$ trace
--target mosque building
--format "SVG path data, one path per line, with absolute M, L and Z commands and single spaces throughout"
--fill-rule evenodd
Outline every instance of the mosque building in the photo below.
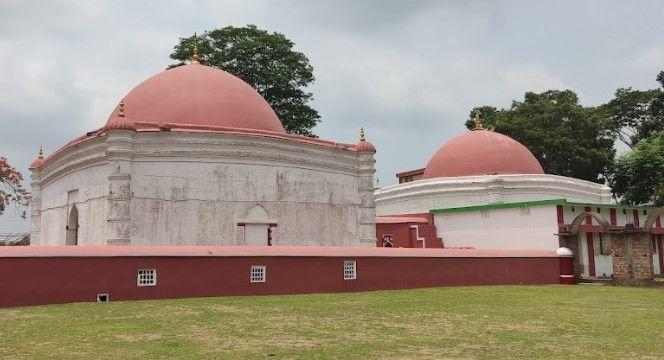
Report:
M 195 50 L 191 63 L 166 70 L 140 83 L 121 99 L 103 126 L 74 139 L 46 157 L 41 152 L 30 167 L 32 192 L 30 245 L 0 247 L 0 273 L 13 273 L 0 288 L 0 307 L 72 302 L 215 296 L 360 291 L 457 285 L 508 284 L 568 284 L 588 280 L 634 285 L 653 284 L 657 275 L 664 274 L 662 208 L 616 205 L 607 185 L 545 173 L 537 159 L 525 146 L 507 136 L 483 128 L 477 114 L 474 128 L 443 144 L 423 168 L 397 174 L 399 184 L 374 189 L 375 149 L 361 130 L 358 144 L 347 144 L 288 134 L 270 105 L 244 81 L 224 71 L 200 64 Z
M 32 185 L 31 243 L 37 245 L 268 245 L 375 246 L 375 233 L 373 195 L 374 154 L 376 150 L 362 135 L 358 144 L 346 144 L 287 134 L 276 114 L 264 99 L 244 81 L 222 70 L 201 65 L 195 57 L 191 63 L 164 71 L 141 83 L 128 93 L 110 115 L 105 125 L 73 140 L 46 158 L 42 155 L 30 166 Z
M 442 145 L 430 159 L 425 168 L 397 174 L 399 184 L 376 190 L 375 195 L 377 231 L 377 247 L 400 247 L 556 250 L 562 246 L 572 249 L 576 257 L 578 275 L 587 278 L 610 278 L 613 274 L 613 260 L 609 230 L 643 228 L 652 234 L 652 251 L 653 271 L 655 275 L 664 274 L 663 239 L 664 229 L 661 224 L 662 209 L 642 206 L 616 206 L 610 187 L 605 185 L 562 176 L 546 174 L 535 156 L 524 146 L 510 137 L 484 129 L 477 113 L 473 129 L 454 138 Z M 568 233 L 574 224 L 575 240 L 560 235 Z

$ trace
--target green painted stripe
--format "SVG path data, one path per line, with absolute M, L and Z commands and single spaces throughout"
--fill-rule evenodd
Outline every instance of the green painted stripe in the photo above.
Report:
M 619 210 L 625 209 L 630 210 L 634 209 L 645 210 L 652 210 L 657 209 L 657 207 L 641 205 L 636 205 L 632 206 L 628 205 L 606 204 L 583 203 L 575 202 L 569 202 L 565 198 L 555 199 L 531 201 L 477 205 L 464 207 L 442 208 L 429 210 L 431 214 L 475 211 L 505 209 L 538 206 L 555 205 L 561 205 L 585 207 L 596 208 L 615 208 Z
M 448 208 L 434 209 L 430 210 L 431 214 L 440 213 L 451 213 L 455 212 L 478 211 L 487 210 L 504 209 L 539 206 L 552 205 L 559 205 L 568 204 L 565 198 L 560 199 L 555 199 L 531 201 L 518 202 L 506 203 L 502 203 L 479 205 L 463 207 Z

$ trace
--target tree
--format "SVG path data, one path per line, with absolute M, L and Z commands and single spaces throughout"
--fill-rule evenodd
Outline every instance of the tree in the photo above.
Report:
M 270 33 L 251 24 L 245 27 L 236 27 L 230 26 L 206 32 L 201 36 L 182 37 L 170 57 L 181 62 L 171 66 L 180 66 L 192 57 L 194 44 L 198 47 L 201 63 L 219 68 L 229 72 L 245 81 L 260 93 L 275 111 L 287 132 L 309 136 L 314 136 L 310 130 L 321 120 L 318 112 L 307 104 L 312 100 L 312 94 L 306 91 L 306 87 L 314 82 L 313 68 L 304 54 L 293 50 L 294 43 L 278 32 Z
M 530 150 L 539 161 L 546 173 L 559 175 L 603 183 L 611 171 L 615 154 L 613 147 L 615 137 L 601 109 L 580 106 L 578 96 L 571 90 L 551 90 L 541 93 L 526 92 L 523 101 L 514 101 L 509 108 L 499 109 L 489 106 L 481 106 L 472 110 L 466 125 L 470 130 L 473 126 L 472 116 L 477 109 L 481 112 L 483 124 L 497 132 L 507 135 L 520 142 Z
M 24 189 L 21 183 L 23 178 L 20 172 L 19 172 L 8 163 L 5 157 L 0 156 L 0 215 L 3 214 L 7 206 L 12 203 L 22 206 L 27 206 L 30 200 L 30 196 L 27 190 Z M 25 212 L 23 212 L 23 217 L 25 217 Z
M 641 91 L 628 88 L 619 88 L 615 93 L 615 97 L 606 104 L 602 106 L 606 113 L 610 122 L 613 127 L 618 139 L 632 149 L 633 149 L 640 140 L 646 138 L 660 131 L 664 130 L 664 109 L 662 109 L 660 103 L 664 102 L 661 98 L 664 94 L 661 90 L 657 89 Z
M 641 139 L 645 139 L 664 130 L 664 91 L 660 89 L 655 89 L 640 91 L 628 87 L 617 89 L 614 98 L 602 107 L 618 139 L 625 144 L 631 149 L 634 149 L 637 144 Z M 657 75 L 657 80 L 664 89 L 664 70 Z
M 664 122 L 664 71 L 662 71 L 657 75 L 657 80 L 660 84 L 663 89 L 659 94 L 653 101 L 651 105 L 651 111 L 654 117 L 658 118 L 662 122 Z
M 616 162 L 614 173 L 609 182 L 615 195 L 619 197 L 623 203 L 635 205 L 638 204 L 648 204 L 658 206 L 664 206 L 664 131 L 648 138 L 639 141 L 633 151 L 620 157 Z

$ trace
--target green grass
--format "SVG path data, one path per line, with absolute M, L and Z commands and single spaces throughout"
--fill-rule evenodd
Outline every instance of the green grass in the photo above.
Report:
M 86 303 L 7 309 L 0 309 L 0 358 L 96 358 L 119 359 L 186 358 L 555 358 L 627 359 L 664 357 L 664 289 L 597 286 L 487 286 L 483 287 L 455 287 L 402 291 L 284 296 L 237 297 L 128 302 Z

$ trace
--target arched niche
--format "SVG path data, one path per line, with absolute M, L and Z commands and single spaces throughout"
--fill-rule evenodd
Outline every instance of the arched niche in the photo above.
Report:
M 258 203 L 248 210 L 244 219 L 238 220 L 238 226 L 244 227 L 244 245 L 263 246 L 269 246 L 273 245 L 272 240 L 272 228 L 277 226 L 276 220 L 270 218 L 269 214 L 265 208 Z
M 78 219 L 78 211 L 77 206 L 73 204 L 69 212 L 68 217 L 66 229 L 66 245 L 78 245 L 78 230 L 79 226 Z

